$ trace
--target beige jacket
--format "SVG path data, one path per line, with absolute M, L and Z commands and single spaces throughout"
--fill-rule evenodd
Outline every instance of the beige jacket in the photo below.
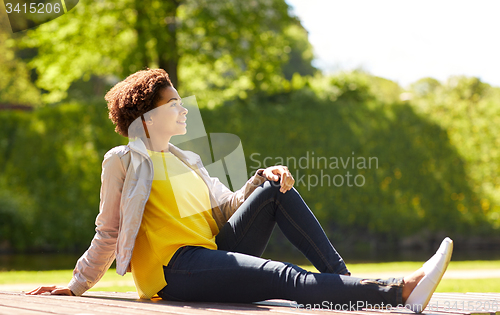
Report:
M 102 165 L 100 203 L 100 211 L 96 219 L 96 233 L 89 248 L 78 260 L 68 287 L 76 295 L 81 295 L 99 281 L 116 258 L 116 272 L 121 275 L 131 270 L 129 266 L 144 210 L 145 205 L 149 197 L 151 190 L 153 175 L 153 166 L 143 142 L 139 139 L 131 142 L 127 145 L 115 147 L 106 153 Z M 232 192 L 216 178 L 210 176 L 204 167 L 200 157 L 192 152 L 182 150 L 169 143 L 169 150 L 196 172 L 202 178 L 209 188 L 213 216 L 220 229 L 225 223 L 251 193 L 266 180 L 262 175 L 262 169 L 257 170 L 254 176 L 249 179 L 241 189 Z

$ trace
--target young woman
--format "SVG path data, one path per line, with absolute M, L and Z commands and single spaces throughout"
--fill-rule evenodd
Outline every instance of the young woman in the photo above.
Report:
M 377 279 L 373 280 L 352 277 L 343 260 L 332 245 L 318 222 L 293 185 L 294 179 L 286 166 L 275 166 L 257 170 L 241 189 L 232 192 L 215 177 L 210 177 L 198 155 L 178 148 L 170 143 L 171 136 L 186 134 L 187 111 L 164 69 L 150 69 L 136 72 L 114 86 L 106 95 L 110 118 L 116 126 L 116 132 L 131 139 L 128 145 L 114 148 L 106 154 L 103 162 L 100 211 L 96 219 L 96 233 L 89 248 L 78 261 L 71 281 L 67 287 L 40 287 L 28 293 L 37 295 L 48 291 L 52 294 L 81 295 L 100 279 L 116 258 L 117 273 L 122 275 L 131 270 L 140 298 L 150 298 L 157 295 L 163 299 L 179 301 L 250 302 L 270 299 L 287 299 L 303 304 L 356 305 L 360 307 L 368 305 L 405 305 L 418 313 L 424 309 L 443 275 L 451 258 L 452 241 L 446 237 L 436 254 L 420 269 L 404 278 Z M 308 272 L 295 265 L 260 258 L 276 223 L 286 236 L 318 269 L 319 273 Z

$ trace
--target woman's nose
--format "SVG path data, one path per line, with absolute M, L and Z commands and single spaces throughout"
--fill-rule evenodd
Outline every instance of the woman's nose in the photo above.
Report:
M 181 105 L 182 109 L 182 113 L 185 115 L 187 115 L 188 111 L 188 109 L 186 107 L 182 106 Z

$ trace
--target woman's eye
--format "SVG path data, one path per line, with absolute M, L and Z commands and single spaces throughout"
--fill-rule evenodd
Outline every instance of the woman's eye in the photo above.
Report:
M 175 102 L 173 103 L 172 103 L 171 107 L 174 107 L 178 104 Z

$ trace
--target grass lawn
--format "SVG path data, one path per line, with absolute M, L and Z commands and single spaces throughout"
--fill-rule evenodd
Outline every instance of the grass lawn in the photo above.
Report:
M 55 271 L 14 271 L 0 272 L 0 286 L 4 285 L 19 284 L 44 284 L 49 285 L 53 284 L 64 285 L 70 281 L 72 274 L 72 270 L 57 270 Z M 499 279 L 443 279 L 438 287 L 436 292 L 500 292 L 500 283 Z M 421 267 L 422 262 L 396 262 L 392 263 L 349 264 L 349 268 L 354 275 L 357 273 L 376 273 L 399 272 L 406 271 L 410 272 L 416 270 Z M 135 291 L 132 275 L 129 273 L 123 277 L 117 274 L 115 269 L 110 269 L 96 286 L 91 290 L 98 291 L 113 291 L 120 292 Z M 447 270 L 477 270 L 500 269 L 500 261 L 452 261 Z M 310 266 L 302 266 L 304 269 L 316 271 L 314 267 Z M 28 291 L 32 287 L 27 287 L 24 291 Z
M 456 292 L 460 293 L 473 292 L 500 292 L 500 279 L 443 279 L 436 290 L 436 292 Z M 411 272 L 417 270 L 422 266 L 422 262 L 392 262 L 388 263 L 377 263 L 355 264 L 348 264 L 348 268 L 352 272 L 354 276 L 359 273 L 370 273 L 405 272 Z M 446 271 L 455 270 L 477 270 L 500 269 L 500 261 L 451 261 Z M 312 266 L 301 266 L 307 270 L 316 271 L 316 269 Z

